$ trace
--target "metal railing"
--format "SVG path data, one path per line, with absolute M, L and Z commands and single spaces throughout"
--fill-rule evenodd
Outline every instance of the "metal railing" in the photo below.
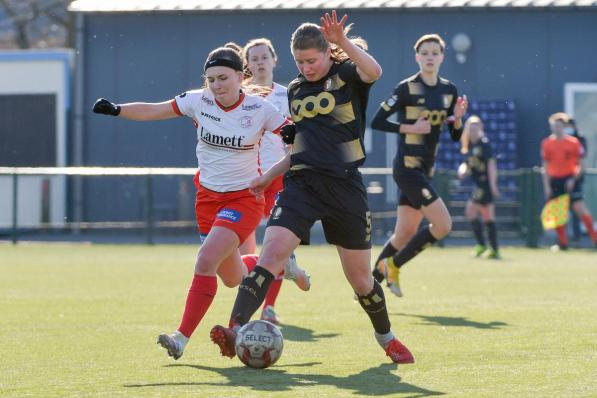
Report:
M 196 168 L 152 168 L 130 167 L 0 167 L 0 176 L 9 176 L 12 180 L 12 195 L 10 235 L 13 243 L 18 242 L 21 228 L 18 221 L 19 207 L 19 178 L 29 176 L 70 176 L 76 178 L 100 176 L 116 176 L 144 178 L 143 213 L 139 220 L 115 221 L 106 220 L 100 221 L 68 220 L 61 222 L 59 228 L 53 222 L 39 222 L 35 225 L 37 229 L 50 229 L 61 228 L 76 232 L 91 230 L 114 229 L 132 229 L 143 230 L 146 244 L 154 244 L 155 229 L 197 228 L 195 219 L 164 220 L 156 218 L 156 206 L 154 200 L 154 179 L 158 177 L 193 176 L 196 172 Z M 536 247 L 542 231 L 539 216 L 544 201 L 541 180 L 541 168 L 536 168 L 500 171 L 500 178 L 510 178 L 516 181 L 515 187 L 502 189 L 506 197 L 496 201 L 499 222 L 504 223 L 499 235 L 523 239 L 527 246 Z M 455 227 L 452 233 L 454 237 L 470 237 L 467 222 L 461 213 L 467 200 L 463 200 L 463 194 L 468 188 L 456 184 L 456 174 L 452 171 L 438 171 L 434 178 L 434 185 L 448 206 L 453 217 Z M 381 234 L 387 234 L 393 227 L 396 214 L 395 210 L 396 204 L 386 200 L 379 199 L 371 202 L 374 222 Z M 385 181 L 387 176 L 392 174 L 392 168 L 362 168 L 361 172 L 364 176 L 371 197 L 381 198 L 388 188 Z M 586 175 L 597 176 L 597 169 L 586 170 Z

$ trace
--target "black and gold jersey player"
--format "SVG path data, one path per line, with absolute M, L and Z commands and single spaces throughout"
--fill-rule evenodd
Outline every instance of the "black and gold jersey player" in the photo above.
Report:
M 429 86 L 421 79 L 420 72 L 398 83 L 391 96 L 381 104 L 372 122 L 372 128 L 382 131 L 400 133 L 400 124 L 415 124 L 419 118 L 425 118 L 431 124 L 431 131 L 427 134 L 400 134 L 398 151 L 395 157 L 393 166 L 394 178 L 404 174 L 411 175 L 422 174 L 428 177 L 432 176 L 439 143 L 439 136 L 447 124 L 453 142 L 458 141 L 462 133 L 462 128 L 456 130 L 451 122 L 455 104 L 458 97 L 458 92 L 456 86 L 448 80 L 440 77 L 435 86 Z M 417 208 L 433 201 L 429 198 L 421 198 L 420 203 L 411 203 Z M 397 123 L 387 119 L 395 113 L 397 114 Z M 409 200 L 405 196 L 401 200 Z
M 300 75 L 288 85 L 289 107 L 292 119 L 296 126 L 296 133 L 291 151 L 291 171 L 306 169 L 316 170 L 321 173 L 340 178 L 346 178 L 357 172 L 357 167 L 363 164 L 365 157 L 364 145 L 365 113 L 371 84 L 362 82 L 357 73 L 355 64 L 350 61 L 335 62 L 327 75 L 319 81 L 311 82 Z
M 362 250 L 371 248 L 371 224 L 366 191 L 358 168 L 365 161 L 364 138 L 366 105 L 371 84 L 362 81 L 358 74 L 356 66 L 350 59 L 333 63 L 327 75 L 317 81 L 310 81 L 300 75 L 288 85 L 288 99 L 291 116 L 296 130 L 290 154 L 290 170 L 285 174 L 284 190 L 272 212 L 268 226 L 283 226 L 291 230 L 307 245 L 310 240 L 310 229 L 315 221 L 321 220 L 326 239 L 330 243 L 350 249 Z M 283 212 L 292 212 L 301 217 L 284 217 Z M 291 226 L 288 220 L 293 220 Z
M 393 164 L 393 177 L 400 190 L 398 213 L 402 205 L 418 211 L 441 199 L 431 184 L 431 177 L 434 171 L 435 160 L 439 149 L 440 134 L 447 129 L 453 141 L 458 141 L 462 134 L 462 121 L 458 119 L 458 129 L 455 125 L 454 111 L 459 99 L 456 86 L 448 80 L 438 75 L 435 85 L 426 84 L 420 72 L 398 83 L 389 98 L 382 102 L 372 121 L 372 129 L 399 134 L 399 145 Z M 398 296 L 403 296 L 397 280 L 397 269 L 415 256 L 426 247 L 437 240 L 428 228 L 424 228 L 407 240 L 406 246 L 395 248 L 391 240 L 404 233 L 405 227 L 397 223 L 395 234 L 385 245 L 377 260 L 373 276 L 380 282 L 388 272 L 379 264 L 389 259 L 396 275 L 392 278 L 388 276 L 388 287 Z M 422 120 L 430 123 L 429 132 L 425 134 L 405 133 L 401 128 L 402 124 L 413 126 Z M 389 119 L 396 114 L 396 122 Z
M 489 171 L 489 161 L 495 158 L 491 147 L 488 138 L 484 136 L 471 146 L 466 162 L 471 172 L 471 178 L 475 186 L 471 194 L 471 198 L 476 204 L 485 205 L 492 203 L 494 198 L 490 187 L 488 169 Z

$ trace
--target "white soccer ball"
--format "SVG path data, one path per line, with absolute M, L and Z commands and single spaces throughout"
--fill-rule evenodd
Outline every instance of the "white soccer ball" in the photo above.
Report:
M 281 331 L 273 324 L 269 322 L 261 320 L 255 320 L 246 324 L 238 331 L 235 343 L 237 356 L 246 365 L 253 368 L 266 368 L 274 364 L 280 358 L 283 348 L 283 337 Z

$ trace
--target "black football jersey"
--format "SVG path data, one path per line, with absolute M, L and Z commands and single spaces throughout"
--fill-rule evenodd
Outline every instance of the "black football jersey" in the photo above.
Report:
M 352 61 L 348 60 L 340 63 L 334 63 L 326 76 L 319 81 L 311 82 L 300 75 L 288 85 L 289 106 L 291 117 L 296 126 L 296 133 L 291 151 L 291 170 L 311 169 L 329 175 L 345 177 L 355 172 L 358 166 L 362 165 L 365 160 L 364 136 L 365 128 L 365 113 L 371 84 L 363 82 L 357 72 L 356 66 Z
M 463 129 L 455 129 L 449 121 L 453 113 L 458 95 L 457 88 L 449 80 L 439 77 L 436 86 L 427 86 L 418 73 L 398 83 L 391 96 L 381 104 L 372 122 L 372 127 L 378 130 L 399 133 L 400 124 L 414 124 L 421 115 L 427 118 L 431 125 L 431 132 L 425 135 L 417 134 L 399 134 L 399 146 L 394 165 L 398 168 L 398 172 L 408 171 L 408 169 L 418 169 L 429 175 L 432 171 L 438 149 L 439 135 L 447 124 L 453 141 L 459 141 Z M 397 112 L 398 122 L 393 122 L 386 119 Z
M 476 184 L 481 185 L 488 183 L 488 161 L 494 157 L 487 137 L 483 137 L 475 143 L 470 145 L 467 159 L 467 163 L 471 173 L 471 177 Z

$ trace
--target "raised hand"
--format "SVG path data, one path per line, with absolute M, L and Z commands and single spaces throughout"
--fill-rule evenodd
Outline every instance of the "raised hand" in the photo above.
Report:
M 453 115 L 455 119 L 461 119 L 466 113 L 468 106 L 468 100 L 466 95 L 461 96 L 463 97 L 458 97 L 455 105 Z
M 120 115 L 121 108 L 120 106 L 109 101 L 103 98 L 99 98 L 95 103 L 92 110 L 95 113 L 116 116 Z
M 321 23 L 320 30 L 328 42 L 335 44 L 339 44 L 347 38 L 344 32 L 344 25 L 348 17 L 347 15 L 344 15 L 340 21 L 338 21 L 336 12 L 334 9 L 331 14 L 325 13 L 321 18 Z

